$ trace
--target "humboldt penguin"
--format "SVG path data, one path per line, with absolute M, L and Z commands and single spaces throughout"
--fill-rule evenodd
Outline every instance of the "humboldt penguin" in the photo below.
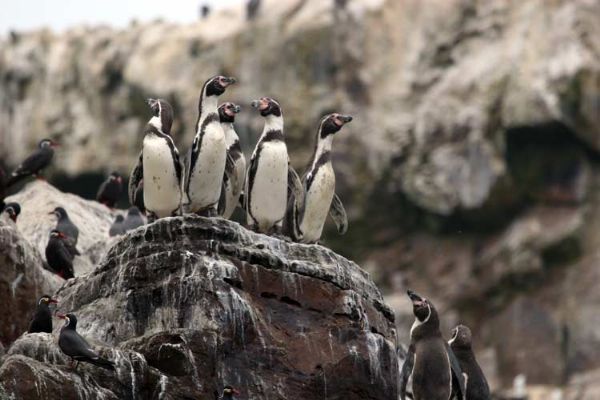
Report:
M 428 299 L 422 297 L 408 289 L 407 293 L 412 302 L 415 319 L 410 331 L 410 343 L 408 353 L 401 372 L 400 393 L 400 400 L 406 399 L 406 386 L 408 379 L 412 374 L 413 400 L 448 400 L 452 398 L 463 399 L 465 391 L 464 378 L 458 362 L 440 333 L 438 312 Z
M 125 230 L 123 226 L 124 219 L 123 215 L 119 214 L 117 214 L 114 221 L 111 225 L 109 229 L 109 237 L 121 235 L 125 233 Z
M 71 221 L 66 210 L 62 207 L 56 207 L 53 211 L 48 214 L 55 215 L 57 218 L 57 224 L 55 229 L 65 235 L 72 247 L 76 251 L 76 246 L 78 241 L 79 231 L 78 227 Z M 77 255 L 78 253 L 72 255 Z
M 7 183 L 8 187 L 27 177 L 33 175 L 38 178 L 42 178 L 41 171 L 47 167 L 52 161 L 54 154 L 54 148 L 58 146 L 58 144 L 50 139 L 44 139 L 39 142 L 37 151 L 36 150 L 21 163 L 12 173 Z
M 217 108 L 219 96 L 223 94 L 228 87 L 237 81 L 232 77 L 216 76 L 206 81 L 200 94 L 198 106 L 198 117 L 196 125 L 196 133 L 193 143 L 186 160 L 186 167 L 185 192 L 189 203 L 187 209 L 191 212 L 211 217 L 217 216 L 223 176 L 226 164 L 227 146 L 223 129 L 220 122 Z
M 317 133 L 315 146 L 311 160 L 302 179 L 304 199 L 291 198 L 288 207 L 286 218 L 285 231 L 292 239 L 306 243 L 315 243 L 320 239 L 327 215 L 331 215 L 340 234 L 344 234 L 347 229 L 347 218 L 345 210 L 341 201 L 335 193 L 335 174 L 331 161 L 331 153 L 333 137 L 344 125 L 352 120 L 351 116 L 334 113 L 326 116 L 321 120 Z
M 72 244 L 68 237 L 57 229 L 53 229 L 50 233 L 50 237 L 45 250 L 46 259 L 49 266 L 52 271 L 60 276 L 64 279 L 69 279 L 74 277 L 73 260 L 76 255 L 80 255 L 76 248 Z
M 59 313 L 58 317 L 65 320 L 65 324 L 61 329 L 58 342 L 59 347 L 62 351 L 65 354 L 71 358 L 71 365 L 76 361 L 75 368 L 76 369 L 79 362 L 86 362 L 110 370 L 114 370 L 114 363 L 111 361 L 101 357 L 94 351 L 86 340 L 76 332 L 77 319 L 74 314 L 69 313 L 65 315 Z
M 4 209 L 2 212 L 7 214 L 10 219 L 15 223 L 17 222 L 17 219 L 20 214 L 21 210 L 21 208 L 19 204 L 15 202 L 11 202 L 6 204 Z
M 118 172 L 112 172 L 108 178 L 101 184 L 97 193 L 96 200 L 110 208 L 114 208 L 117 201 L 118 201 L 122 191 L 122 178 Z
M 128 209 L 127 215 L 123 223 L 124 232 L 129 232 L 127 231 L 133 230 L 139 227 L 144 225 L 145 223 L 144 219 L 140 211 L 136 206 L 133 206 Z
M 285 216 L 288 197 L 288 186 L 292 194 L 298 198 L 302 195 L 302 185 L 298 176 L 289 163 L 287 148 L 284 140 L 282 111 L 278 102 L 268 97 L 263 97 L 259 100 L 254 100 L 251 105 L 258 110 L 265 121 L 264 128 L 251 157 L 246 179 L 244 199 L 248 225 L 252 229 L 259 232 L 280 234 Z
M 230 218 L 239 202 L 240 196 L 244 188 L 244 183 L 246 171 L 246 160 L 241 148 L 238 136 L 234 128 L 235 115 L 240 112 L 240 106 L 229 102 L 222 104 L 219 108 L 219 116 L 221 125 L 225 134 L 227 153 L 226 163 L 219 205 L 219 215 L 226 219 Z
M 448 342 L 459 363 L 463 373 L 467 375 L 466 394 L 466 400 L 487 400 L 491 399 L 490 390 L 486 379 L 477 361 L 474 353 L 472 349 L 472 336 L 471 331 L 467 326 L 459 325 L 453 329 L 452 339 Z
M 148 99 L 147 102 L 152 111 L 152 116 L 145 128 L 142 150 L 139 155 L 138 162 L 131 173 L 128 191 L 130 204 L 135 204 L 135 196 L 139 185 L 143 178 L 144 186 L 143 194 L 145 208 L 150 221 L 160 218 L 176 215 L 181 206 L 181 190 L 182 168 L 178 151 L 170 135 L 173 118 L 173 110 L 169 103 L 161 99 Z
M 39 299 L 37 304 L 36 311 L 31 321 L 28 329 L 28 333 L 36 333 L 41 332 L 52 333 L 53 326 L 52 321 L 52 313 L 50 309 L 50 304 L 56 304 L 59 302 L 48 295 L 44 295 Z

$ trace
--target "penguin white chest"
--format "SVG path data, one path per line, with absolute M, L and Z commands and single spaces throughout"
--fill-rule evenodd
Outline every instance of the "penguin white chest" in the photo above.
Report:
M 143 160 L 144 202 L 147 209 L 153 212 L 159 217 L 171 216 L 172 212 L 179 208 L 181 192 L 180 187 L 180 183 L 177 177 L 174 160 L 169 146 L 165 139 L 157 136 L 145 136 L 143 143 Z
M 226 144 L 223 130 L 219 123 L 211 123 L 206 126 L 199 153 L 194 166 L 191 166 L 191 170 L 188 194 L 192 211 L 200 211 L 218 202 L 221 191 L 221 187 L 226 161 Z
M 312 243 L 319 240 L 331 205 L 335 190 L 335 174 L 330 162 L 319 167 L 316 171 L 310 187 L 308 191 L 305 195 L 305 209 L 300 222 L 300 228 L 303 234 L 302 242 L 308 243 Z
M 256 172 L 250 190 L 250 205 L 249 210 L 252 217 L 258 224 L 261 231 L 266 231 L 282 220 L 285 216 L 287 199 L 287 191 L 288 161 L 287 148 L 284 142 L 278 141 L 263 143 L 261 150 L 253 162 L 257 162 Z

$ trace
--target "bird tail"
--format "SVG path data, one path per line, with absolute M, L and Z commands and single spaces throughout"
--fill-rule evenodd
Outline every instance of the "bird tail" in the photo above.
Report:
M 96 358 L 98 359 L 91 359 L 90 362 L 95 365 L 109 370 L 115 370 L 115 366 L 114 362 L 110 361 L 101 357 Z

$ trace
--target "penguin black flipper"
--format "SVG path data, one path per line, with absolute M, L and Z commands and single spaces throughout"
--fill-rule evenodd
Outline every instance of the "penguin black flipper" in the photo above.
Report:
M 331 217 L 335 223 L 339 234 L 343 235 L 347 232 L 348 224 L 347 215 L 344 207 L 341 201 L 335 192 L 334 194 L 330 208 L 329 213 Z
M 414 345 L 411 344 L 408 349 L 406 356 L 400 375 L 400 400 L 406 400 L 406 387 L 410 376 L 411 376 L 414 364 L 415 352 Z
M 141 151 L 136 165 L 131 172 L 129 180 L 128 191 L 128 195 L 131 206 L 136 204 L 136 192 L 138 188 L 139 183 L 143 180 L 143 151 Z
M 226 193 L 226 187 L 228 183 L 229 179 L 229 178 L 226 173 L 224 175 L 221 188 L 221 192 L 217 208 L 218 215 L 221 216 L 225 213 L 226 205 L 227 194 Z
M 449 360 L 452 374 L 452 398 L 459 400 L 466 400 L 466 384 L 460 364 L 456 356 L 449 345 L 445 341 L 445 346 L 448 353 Z
M 292 166 L 288 164 L 288 196 L 292 195 L 296 200 L 297 207 L 300 209 L 304 209 L 304 188 L 299 176 Z

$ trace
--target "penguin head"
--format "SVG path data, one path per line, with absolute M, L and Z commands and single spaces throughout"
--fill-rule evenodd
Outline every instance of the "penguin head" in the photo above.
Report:
M 172 107 L 166 100 L 162 99 L 154 99 L 150 98 L 146 100 L 146 101 L 150 108 L 151 108 L 153 117 L 151 119 L 149 123 L 159 130 L 166 134 L 170 134 L 171 129 L 173 121 L 173 115 L 174 115 Z
M 240 395 L 240 392 L 236 389 L 229 385 L 226 385 L 223 390 L 223 396 L 226 397 L 226 396 L 230 398 L 230 397 L 234 395 L 236 396 Z
M 59 146 L 59 144 L 50 139 L 43 139 L 38 143 L 38 147 L 41 148 L 54 148 Z
M 69 314 L 57 314 L 57 317 L 66 321 L 64 327 L 67 327 L 74 330 L 76 329 L 77 321 L 77 319 L 75 315 L 71 313 L 67 313 Z
M 220 122 L 223 123 L 234 123 L 236 114 L 241 111 L 241 107 L 231 102 L 227 102 L 222 104 L 221 104 L 218 110 L 219 114 Z
M 337 113 L 333 113 L 325 116 L 321 121 L 319 132 L 320 132 L 320 137 L 324 138 L 339 131 L 345 124 L 352 121 L 353 117 L 349 115 L 345 115 Z
M 452 348 L 471 348 L 472 342 L 472 334 L 470 328 L 464 325 L 458 325 L 453 329 L 452 334 L 452 339 L 448 342 Z
M 6 212 L 12 221 L 16 223 L 17 222 L 17 218 L 21 212 L 21 208 L 19 204 L 15 202 L 12 202 L 5 205 L 4 212 Z
M 59 219 L 69 216 L 68 215 L 66 211 L 63 207 L 56 207 L 53 211 L 48 214 L 54 215 Z
M 38 305 L 43 305 L 56 304 L 59 302 L 51 297 L 52 296 L 46 295 L 42 295 L 38 301 Z
M 56 229 L 54 229 L 50 231 L 50 238 L 56 238 L 63 239 L 67 237 L 63 234 L 63 233 Z
M 112 172 L 109 177 L 109 180 L 112 182 L 116 182 L 120 184 L 122 183 L 122 179 L 121 175 L 117 172 Z
M 439 318 L 436 310 L 429 300 L 419 295 L 411 290 L 408 290 L 407 293 L 413 304 L 413 313 L 415 316 L 415 321 L 411 329 L 411 337 L 413 338 L 422 336 L 426 336 L 429 334 L 439 333 Z
M 278 102 L 271 98 L 267 97 L 262 97 L 258 100 L 253 100 L 251 103 L 252 107 L 257 108 L 262 116 L 265 117 L 272 115 L 278 117 L 282 116 L 281 108 Z
M 235 83 L 236 79 L 232 77 L 228 77 L 217 75 L 207 80 L 204 85 L 204 95 L 207 97 L 214 96 L 218 96 L 222 95 L 225 91 L 227 87 Z

